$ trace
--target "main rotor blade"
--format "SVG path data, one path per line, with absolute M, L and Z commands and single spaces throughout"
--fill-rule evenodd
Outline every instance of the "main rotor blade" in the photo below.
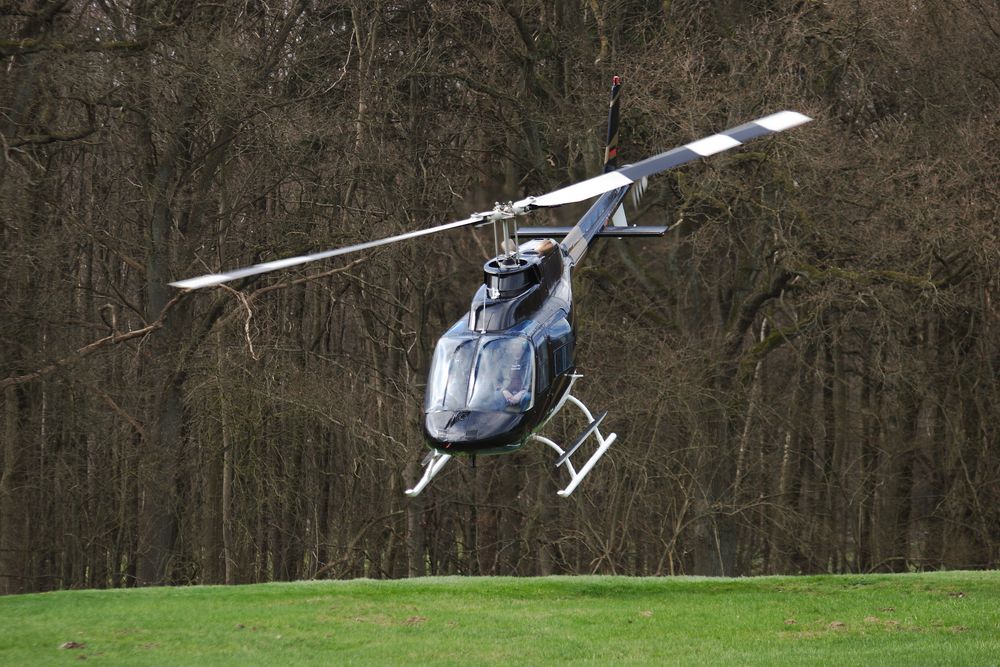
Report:
M 794 111 L 781 111 L 693 142 L 624 167 L 537 197 L 529 197 L 514 204 L 514 208 L 528 210 L 535 208 L 552 207 L 582 201 L 635 182 L 643 178 L 740 145 L 754 138 L 779 132 L 812 121 L 810 117 Z
M 302 264 L 461 227 L 509 218 L 538 208 L 559 206 L 585 200 L 633 183 L 654 174 L 740 145 L 752 139 L 785 130 L 812 121 L 809 117 L 795 111 L 782 111 L 668 151 L 614 171 L 535 197 L 529 197 L 494 211 L 474 214 L 468 218 L 438 226 L 332 250 L 267 262 L 223 273 L 212 274 L 170 283 L 174 288 L 193 289 L 217 285 L 233 280 Z
M 240 278 L 266 273 L 272 271 L 332 257 L 342 255 L 448 230 L 476 224 L 483 221 L 485 214 L 479 213 L 464 219 L 429 228 L 331 250 L 267 262 L 223 273 L 211 274 L 170 283 L 171 286 L 186 289 L 195 289 L 217 285 Z

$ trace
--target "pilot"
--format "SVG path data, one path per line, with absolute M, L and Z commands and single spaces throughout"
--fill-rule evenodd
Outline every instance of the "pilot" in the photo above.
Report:
M 523 372 L 519 363 L 511 367 L 510 371 L 504 374 L 504 385 L 501 390 L 506 406 L 511 407 L 519 406 L 526 402 L 528 392 L 524 385 Z

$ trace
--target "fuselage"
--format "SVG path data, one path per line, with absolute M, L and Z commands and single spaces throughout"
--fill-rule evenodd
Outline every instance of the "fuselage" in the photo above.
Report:
M 469 312 L 439 339 L 428 376 L 423 423 L 424 437 L 432 448 L 445 453 L 487 454 L 506 453 L 517 449 L 552 416 L 565 398 L 573 382 L 576 323 L 572 300 L 572 274 L 626 195 L 628 186 L 602 194 L 560 243 L 552 239 L 535 239 L 520 245 L 514 255 L 498 256 L 484 265 L 484 281 L 473 298 Z
M 484 266 L 485 281 L 473 298 L 470 311 L 444 334 L 438 342 L 429 373 L 424 409 L 424 434 L 429 446 L 446 453 L 489 454 L 510 452 L 520 447 L 534 431 L 541 427 L 568 390 L 574 368 L 575 320 L 572 308 L 571 277 L 572 265 L 564 247 L 552 240 L 535 240 L 521 245 L 515 256 L 494 258 Z

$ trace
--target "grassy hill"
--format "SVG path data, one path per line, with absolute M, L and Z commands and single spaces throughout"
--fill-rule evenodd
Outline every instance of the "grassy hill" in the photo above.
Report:
M 559 661 L 599 664 L 995 664 L 1000 658 L 1000 574 L 993 572 L 946 572 L 903 575 L 776 577 L 744 579 L 573 577 L 533 578 L 435 578 L 395 581 L 310 582 L 245 586 L 70 591 L 0 598 L 0 664 L 66 664 L 83 658 L 106 664 L 379 664 L 544 664 Z

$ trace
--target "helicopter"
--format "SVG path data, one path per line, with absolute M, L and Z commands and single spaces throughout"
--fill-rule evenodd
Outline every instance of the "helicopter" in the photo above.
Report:
M 572 296 L 572 275 L 598 238 L 662 237 L 669 229 L 665 226 L 628 226 L 623 203 L 630 189 L 636 202 L 651 175 L 742 145 L 750 140 L 790 129 L 812 119 L 793 110 L 777 112 L 618 169 L 617 164 L 621 77 L 612 79 L 603 174 L 551 192 L 501 204 L 458 221 L 340 248 L 258 264 L 250 267 L 169 283 L 180 289 L 199 289 L 234 280 L 459 228 L 493 225 L 496 256 L 485 262 L 483 282 L 474 293 L 469 310 L 438 339 L 430 366 L 423 405 L 423 436 L 430 450 L 424 458 L 422 478 L 404 494 L 416 497 L 455 455 L 477 456 L 515 452 L 532 440 L 547 446 L 556 452 L 555 467 L 565 466 L 570 482 L 556 494 L 568 498 L 616 440 L 616 433 L 602 434 L 600 427 L 608 411 L 595 416 L 571 390 L 581 377 L 574 360 L 577 325 Z M 598 198 L 573 227 L 518 227 L 515 219 L 532 211 L 583 201 Z M 564 447 L 539 432 L 567 403 L 580 409 L 586 424 L 571 445 Z M 571 460 L 592 436 L 597 445 L 578 469 Z

